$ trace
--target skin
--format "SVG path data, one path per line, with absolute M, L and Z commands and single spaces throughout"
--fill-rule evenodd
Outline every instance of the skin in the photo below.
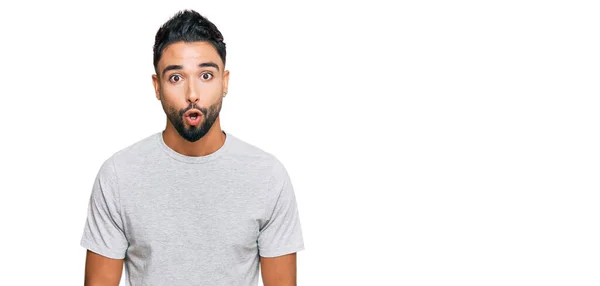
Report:
M 157 66 L 157 73 L 152 76 L 156 97 L 160 101 L 167 116 L 167 121 L 163 136 L 165 143 L 175 151 L 188 156 L 203 156 L 213 153 L 223 145 L 225 138 L 220 125 L 219 113 L 221 109 L 223 98 L 227 92 L 229 77 L 229 71 L 224 69 L 223 63 L 215 48 L 207 42 L 195 42 L 191 43 L 177 42 L 169 45 L 163 50 L 163 54 Z M 200 126 L 191 126 L 184 119 L 183 112 L 193 108 L 203 113 L 200 117 Z
M 86 254 L 85 275 L 84 286 L 118 286 L 121 278 L 124 263 L 124 259 L 114 259 L 103 256 L 88 250 Z
M 275 257 L 260 257 L 262 281 L 264 286 L 297 286 L 297 280 L 296 253 L 292 253 L 286 255 Z
M 189 156 L 204 156 L 215 152 L 224 144 L 225 136 L 221 129 L 219 113 L 228 88 L 229 74 L 215 48 L 207 42 L 194 42 L 190 43 L 179 42 L 168 45 L 165 49 L 157 66 L 156 74 L 151 75 L 156 97 L 161 103 L 167 118 L 166 127 L 162 134 L 166 144 L 176 152 Z M 86 256 L 85 279 L 85 286 L 117 286 L 121 278 L 124 260 L 107 258 L 88 250 Z M 296 286 L 296 253 L 276 257 L 260 257 L 262 279 L 265 286 Z M 199 126 L 193 126 L 187 123 L 183 113 L 193 108 L 201 113 Z

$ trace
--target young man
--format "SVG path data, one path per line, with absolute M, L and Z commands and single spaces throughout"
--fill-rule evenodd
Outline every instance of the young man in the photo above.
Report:
M 296 285 L 296 252 L 304 249 L 304 245 L 295 195 L 289 175 L 280 161 L 272 155 L 237 138 L 221 129 L 219 115 L 228 85 L 229 71 L 225 69 L 226 50 L 222 35 L 215 25 L 195 11 L 186 10 L 178 13 L 163 25 L 156 34 L 154 49 L 155 73 L 152 78 L 157 98 L 161 103 L 167 117 L 166 128 L 115 153 L 101 165 L 92 189 L 81 245 L 87 249 L 85 272 L 85 285 L 118 285 L 125 265 L 129 285 L 257 285 L 259 269 L 265 286 Z

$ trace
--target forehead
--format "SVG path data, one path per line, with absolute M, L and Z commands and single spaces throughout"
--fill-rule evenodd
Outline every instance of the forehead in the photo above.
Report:
M 159 62 L 159 66 L 176 65 L 180 65 L 184 66 L 189 65 L 195 66 L 202 62 L 214 62 L 222 69 L 223 65 L 222 61 L 216 49 L 208 42 L 177 42 L 168 45 L 163 51 L 163 53 Z

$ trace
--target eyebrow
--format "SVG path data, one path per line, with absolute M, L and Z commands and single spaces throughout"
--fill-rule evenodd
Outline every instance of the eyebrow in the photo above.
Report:
M 183 66 L 179 65 L 170 65 L 166 67 L 165 67 L 162 72 L 162 76 L 164 76 L 166 72 L 173 70 L 179 70 L 183 69 Z M 219 71 L 219 67 L 216 63 L 210 62 L 204 62 L 206 63 L 201 63 L 200 62 L 199 67 L 213 67 L 217 69 L 217 71 Z
M 207 63 L 203 63 L 199 64 L 199 67 L 213 67 L 217 69 L 217 71 L 219 71 L 219 67 L 216 63 L 210 62 L 205 62 Z

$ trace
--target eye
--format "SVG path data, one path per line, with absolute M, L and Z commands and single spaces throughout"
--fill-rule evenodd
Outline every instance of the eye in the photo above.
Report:
M 202 72 L 201 77 L 203 80 L 208 80 L 212 78 L 213 77 L 212 73 L 206 72 L 207 73 L 203 73 Z
M 182 80 L 180 79 L 182 79 L 180 75 L 176 74 L 169 76 L 169 81 L 174 82 L 172 83 L 176 83 L 180 81 Z

